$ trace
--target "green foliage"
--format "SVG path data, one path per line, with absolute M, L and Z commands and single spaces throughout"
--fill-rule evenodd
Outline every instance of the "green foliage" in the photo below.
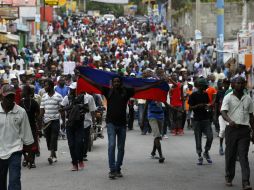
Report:
M 90 1 L 88 1 L 87 4 L 87 10 L 99 10 L 102 15 L 104 14 L 111 13 L 117 16 L 122 16 L 124 12 L 123 7 L 122 5 L 110 4 L 98 2 Z

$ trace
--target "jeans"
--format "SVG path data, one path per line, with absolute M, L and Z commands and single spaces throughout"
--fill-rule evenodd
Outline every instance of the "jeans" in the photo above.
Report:
M 108 142 L 108 151 L 109 167 L 111 172 L 118 171 L 122 170 L 121 169 L 122 164 L 124 156 L 125 149 L 126 131 L 126 127 L 124 126 L 117 126 L 111 123 L 107 123 L 106 128 L 107 126 Z M 117 159 L 116 161 L 115 156 L 116 138 L 117 140 L 117 147 L 118 151 L 117 155 Z
M 205 148 L 205 152 L 208 152 L 211 148 L 211 147 L 213 140 L 213 132 L 211 126 L 211 122 L 208 120 L 204 120 L 202 121 L 194 121 L 193 125 L 194 129 L 196 145 L 196 151 L 198 155 L 201 155 L 202 151 L 202 133 L 204 133 L 205 134 L 207 138 Z
M 66 128 L 66 132 L 67 136 L 68 144 L 69 147 L 73 165 L 77 165 L 79 161 L 80 162 L 83 161 L 83 139 L 84 133 L 83 122 L 78 122 L 73 126 L 69 126 Z
M 9 181 L 8 190 L 21 190 L 21 162 L 22 152 L 20 151 L 12 154 L 11 157 L 5 160 L 0 159 L 0 190 L 7 190 L 7 180 L 8 170 L 9 172 Z
M 242 184 L 245 185 L 249 185 L 250 171 L 248 156 L 249 149 L 250 143 L 250 130 L 248 126 L 240 126 L 239 128 L 235 128 L 227 126 L 225 132 L 225 139 L 226 147 L 225 151 L 226 171 L 226 179 L 230 181 L 232 181 L 235 175 L 235 169 L 237 154 L 239 155 L 239 160 L 241 168 L 242 176 Z

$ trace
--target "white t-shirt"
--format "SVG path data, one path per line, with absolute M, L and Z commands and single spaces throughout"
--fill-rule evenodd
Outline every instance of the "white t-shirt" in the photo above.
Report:
M 21 58 L 16 60 L 17 65 L 21 66 L 20 67 L 20 70 L 23 70 L 24 68 L 24 60 Z
M 46 92 L 42 97 L 40 108 L 43 108 L 45 110 L 44 117 L 44 122 L 46 123 L 52 120 L 56 120 L 60 118 L 59 110 L 60 108 L 61 103 L 63 99 L 61 95 L 59 93 L 55 92 L 53 96 L 50 97 Z

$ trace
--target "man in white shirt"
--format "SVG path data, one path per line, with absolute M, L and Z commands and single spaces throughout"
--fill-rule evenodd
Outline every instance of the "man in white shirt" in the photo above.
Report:
M 219 80 L 224 80 L 222 79 L 226 78 L 224 73 L 222 71 L 220 66 L 219 65 L 216 69 L 216 72 L 214 72 L 215 80 L 217 83 L 218 81 Z
M 5 84 L 1 89 L 2 101 L 0 105 L 0 190 L 7 190 L 7 176 L 9 171 L 9 181 L 8 190 L 21 190 L 21 161 L 23 145 L 31 145 L 34 141 L 32 134 L 31 129 L 29 122 L 28 117 L 25 110 L 19 106 L 15 104 L 14 99 L 15 101 L 15 89 L 11 85 Z
M 62 117 L 63 121 L 66 126 L 66 128 L 68 143 L 72 160 L 72 171 L 76 171 L 84 169 L 83 155 L 87 153 L 87 146 L 90 133 L 90 128 L 92 124 L 92 117 L 91 113 L 95 111 L 96 109 L 95 103 L 93 98 L 91 95 L 87 94 L 76 96 L 76 88 L 77 84 L 75 82 L 70 85 L 70 91 L 69 95 L 65 96 L 61 104 L 67 111 L 62 113 Z M 87 105 L 89 112 L 87 112 L 81 108 L 77 108 L 79 110 L 75 110 L 76 106 L 80 106 L 82 105 Z M 72 114 L 76 111 L 80 114 L 78 121 L 74 116 L 79 114 Z M 82 147 L 84 142 L 85 147 L 86 148 Z M 64 117 L 67 116 L 67 119 Z
M 42 97 L 40 108 L 41 108 L 41 118 L 43 118 L 43 121 L 45 125 L 44 128 L 44 133 L 46 138 L 47 146 L 47 147 L 50 152 L 50 156 L 48 159 L 49 165 L 53 164 L 53 162 L 57 162 L 57 158 L 56 155 L 58 138 L 60 127 L 60 115 L 59 111 L 62 100 L 63 100 L 61 95 L 54 91 L 54 84 L 52 80 L 49 79 L 45 81 L 44 86 L 46 92 Z
M 225 152 L 226 168 L 226 186 L 232 186 L 232 182 L 234 178 L 235 174 L 235 167 L 237 155 L 238 155 L 241 167 L 242 175 L 242 182 L 243 190 L 251 190 L 252 188 L 250 185 L 250 169 L 249 165 L 248 156 L 250 141 L 254 142 L 254 136 L 252 133 L 252 139 L 250 133 L 251 132 L 250 127 L 254 130 L 254 120 L 253 111 L 254 113 L 253 101 L 249 95 L 244 94 L 244 91 L 246 83 L 245 79 L 239 76 L 234 78 L 232 82 L 233 93 L 231 93 L 225 96 L 222 103 L 221 111 L 223 119 L 228 123 L 225 130 L 225 136 L 226 148 Z

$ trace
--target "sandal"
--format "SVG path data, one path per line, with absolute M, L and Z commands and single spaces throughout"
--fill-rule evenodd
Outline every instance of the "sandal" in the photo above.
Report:
M 27 166 L 27 161 L 25 159 L 22 163 L 22 166 L 25 167 Z

